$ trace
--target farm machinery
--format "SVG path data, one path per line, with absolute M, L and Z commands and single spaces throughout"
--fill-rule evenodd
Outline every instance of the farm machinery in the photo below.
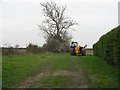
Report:
M 72 41 L 71 44 L 71 55 L 80 55 L 85 56 L 86 54 L 85 48 L 88 46 L 86 44 L 84 47 L 80 46 L 78 46 L 78 42 Z

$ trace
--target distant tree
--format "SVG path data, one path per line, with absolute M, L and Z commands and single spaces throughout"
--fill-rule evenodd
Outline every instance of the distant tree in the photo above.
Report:
M 37 53 L 41 53 L 42 51 L 41 47 L 38 46 L 38 45 L 31 43 L 29 43 L 27 47 L 27 51 L 30 53 L 34 53 L 32 54 Z
M 10 44 L 6 43 L 3 45 L 3 48 L 10 48 L 12 46 Z
M 29 43 L 27 47 L 28 48 L 38 48 L 39 46 L 35 44 L 31 43 Z
M 18 50 L 19 45 L 17 44 L 16 43 L 14 50 L 15 48 L 15 52 L 18 56 L 19 52 L 19 48 Z
M 45 44 L 46 48 L 48 45 L 48 49 L 54 51 L 54 50 L 56 51 L 60 49 L 63 45 L 63 44 L 67 44 L 71 39 L 72 37 L 69 35 L 68 30 L 72 29 L 71 27 L 77 24 L 74 20 L 72 20 L 66 16 L 65 17 L 65 13 L 66 7 L 64 6 L 59 6 L 55 3 L 51 1 L 51 2 L 42 3 L 39 5 L 41 5 L 43 9 L 42 8 L 45 18 L 45 19 L 39 27 L 42 32 L 44 37 L 46 40 L 46 46 Z
M 15 48 L 18 48 L 20 46 L 17 44 L 16 43 Z

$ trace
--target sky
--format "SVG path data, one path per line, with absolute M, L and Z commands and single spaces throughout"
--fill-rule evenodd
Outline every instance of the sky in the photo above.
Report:
M 76 41 L 78 42 L 80 46 L 84 46 L 86 43 L 88 46 L 88 48 L 92 48 L 92 45 L 98 41 L 101 36 L 109 31 L 114 28 L 118 26 L 118 1 L 120 0 L 53 0 L 59 5 L 65 5 L 67 6 L 66 10 L 65 15 L 76 21 L 79 25 L 72 27 L 76 30 L 74 31 L 69 31 L 70 35 L 72 35 L 73 38 L 72 41 Z M 38 45 L 41 46 L 45 43 L 45 39 L 43 38 L 38 26 L 39 25 L 41 24 L 45 17 L 43 15 L 42 9 L 40 5 L 40 2 L 51 1 L 49 0 L 5 0 L 1 0 L 0 3 L 0 33 L 1 31 L 0 37 L 1 39 L 0 46 L 4 46 L 7 42 L 7 45 L 15 46 L 17 44 L 23 47 L 24 47 L 30 43 L 33 43 Z

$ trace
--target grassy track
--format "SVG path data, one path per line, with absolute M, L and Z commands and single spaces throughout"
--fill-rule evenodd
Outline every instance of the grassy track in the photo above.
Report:
M 41 77 L 38 77 L 32 82 L 26 84 L 28 88 L 29 87 L 35 87 L 33 88 L 42 87 L 71 87 L 69 86 L 79 87 L 81 84 L 81 87 L 90 87 L 97 88 L 95 87 L 106 88 L 115 88 L 119 86 L 117 86 L 118 80 L 118 75 L 116 70 L 115 70 L 103 60 L 102 59 L 95 56 L 70 56 L 69 54 L 65 53 L 61 54 L 47 54 L 29 55 L 10 56 L 3 56 L 3 88 L 10 87 L 17 85 L 19 85 L 22 81 L 27 79 L 29 77 L 33 77 L 34 79 L 34 75 L 36 75 L 40 73 L 44 73 L 45 74 Z M 66 75 L 61 75 L 63 74 L 68 74 Z M 57 73 L 58 75 L 55 74 Z M 79 78 L 81 77 L 82 79 Z

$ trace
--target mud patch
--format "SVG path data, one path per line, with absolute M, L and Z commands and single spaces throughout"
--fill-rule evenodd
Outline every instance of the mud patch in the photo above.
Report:
M 81 86 L 76 88 L 88 88 L 88 85 L 79 85 Z
M 40 79 L 42 75 L 43 77 L 44 73 L 39 73 L 34 76 L 32 76 L 23 80 L 20 84 L 12 87 L 10 88 L 24 88 L 28 87 L 29 84 Z
M 58 70 L 60 71 L 56 71 L 53 75 L 67 75 L 72 76 L 76 76 L 79 75 L 75 72 L 70 71 L 66 70 Z
M 56 76 L 57 75 L 65 75 L 72 76 L 70 80 L 66 83 L 65 87 L 68 88 L 88 88 L 89 87 L 88 82 L 88 80 L 87 80 L 85 75 L 83 74 L 82 70 L 80 70 L 77 72 L 75 72 L 67 70 L 58 70 L 60 71 L 56 71 L 56 72 L 52 74 Z

